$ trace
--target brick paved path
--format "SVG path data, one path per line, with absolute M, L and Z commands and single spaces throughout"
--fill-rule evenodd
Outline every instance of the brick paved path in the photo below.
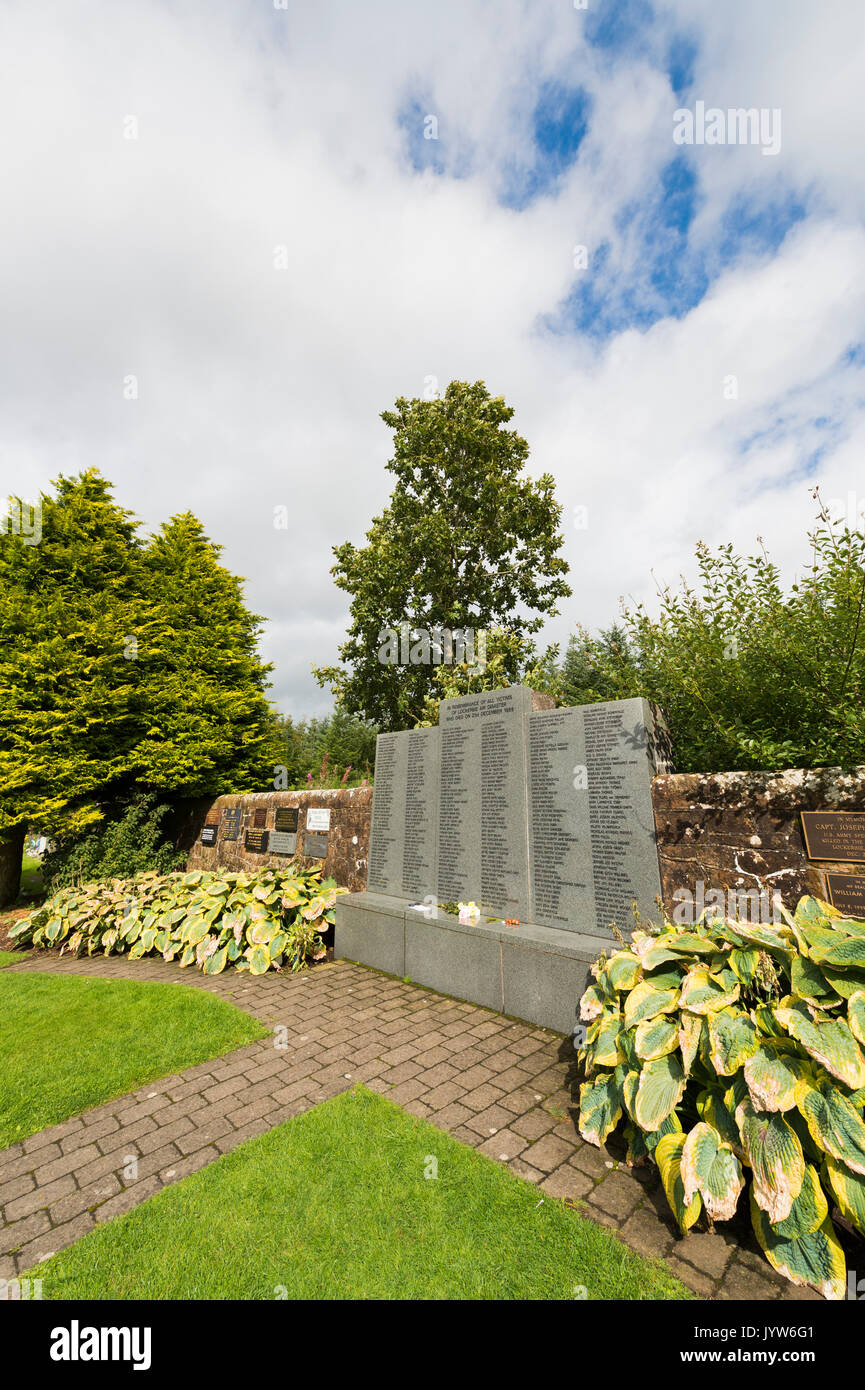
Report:
M 664 1257 L 669 1268 L 698 1294 L 724 1299 L 818 1298 L 774 1275 L 755 1245 L 746 1224 L 679 1238 L 658 1182 L 647 1170 L 630 1170 L 611 1153 L 583 1143 L 574 1126 L 574 1053 L 570 1040 L 467 1003 L 455 1001 L 341 960 L 297 975 L 205 975 L 158 960 L 60 958 L 42 954 L 10 970 L 178 982 L 211 991 L 273 1027 L 284 1025 L 285 1050 L 277 1048 L 278 1034 L 146 1086 L 0 1151 L 0 1278 L 18 1273 L 245 1141 L 360 1082 L 507 1166 L 552 1197 L 580 1199 L 588 1216 L 618 1231 L 621 1238 L 643 1254 Z M 130 1156 L 138 1156 L 136 1179 L 124 1177 Z

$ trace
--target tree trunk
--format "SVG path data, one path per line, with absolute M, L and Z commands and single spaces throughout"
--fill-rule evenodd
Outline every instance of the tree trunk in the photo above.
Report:
M 15 903 L 18 897 L 21 883 L 23 850 L 25 837 L 25 828 L 20 828 L 4 839 L 0 839 L 0 910 Z

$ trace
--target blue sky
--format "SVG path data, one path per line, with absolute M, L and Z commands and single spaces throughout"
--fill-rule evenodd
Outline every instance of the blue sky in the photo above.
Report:
M 860 111 L 865 32 L 849 0 L 727 0 L 590 0 L 584 11 L 563 0 L 443 0 L 433 8 L 400 0 L 321 0 L 320 4 L 186 0 L 138 8 L 88 0 L 88 24 L 59 0 L 37 7 L 9 0 L 0 14 L 0 44 L 17 56 L 0 91 L 0 120 L 15 136 L 0 152 L 0 177 L 16 218 L 4 228 L 0 482 L 27 495 L 61 472 L 99 465 L 149 527 L 186 508 L 199 514 L 262 615 L 281 709 L 318 714 L 329 706 L 309 667 L 332 661 L 345 628 L 346 600 L 330 579 L 331 546 L 362 535 L 388 498 L 390 434 L 378 417 L 400 395 L 416 396 L 456 379 L 482 380 L 511 403 L 531 450 L 529 472 L 554 474 L 574 594 L 545 635 L 563 643 L 576 624 L 609 625 L 623 596 L 652 603 L 656 583 L 691 574 L 696 540 L 752 547 L 760 534 L 789 577 L 805 562 L 814 483 L 830 498 L 865 489 L 865 208 Z M 781 148 L 674 143 L 675 111 L 696 106 L 780 110 Z M 273 527 L 276 507 L 288 507 L 288 529 Z M 131 373 L 140 388 L 133 402 L 122 391 Z

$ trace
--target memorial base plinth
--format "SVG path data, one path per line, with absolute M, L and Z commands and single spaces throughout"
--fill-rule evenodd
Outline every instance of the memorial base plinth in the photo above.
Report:
M 334 957 L 356 961 L 447 994 L 568 1035 L 578 1020 L 579 999 L 590 981 L 589 968 L 603 950 L 615 949 L 615 942 L 589 934 L 523 923 L 518 927 L 505 927 L 501 922 L 470 926 L 439 910 L 435 920 L 397 898 L 365 892 L 337 898 Z

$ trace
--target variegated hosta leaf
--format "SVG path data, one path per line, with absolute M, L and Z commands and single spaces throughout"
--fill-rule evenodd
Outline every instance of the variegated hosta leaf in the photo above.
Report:
M 587 1041 L 590 1045 L 593 1065 L 603 1067 L 614 1067 L 625 1060 L 618 1039 L 622 1029 L 620 1015 L 607 1012 L 593 1023 L 587 1035 Z
M 654 1155 L 657 1164 L 668 1203 L 682 1232 L 686 1233 L 698 1218 L 702 1205 L 701 1196 L 695 1195 L 690 1202 L 686 1201 L 681 1173 L 681 1160 L 685 1142 L 685 1135 L 680 1132 L 674 1132 L 664 1136 L 658 1143 Z
M 758 1204 L 773 1222 L 782 1221 L 789 1215 L 793 1201 L 799 1193 L 804 1176 L 805 1166 L 801 1145 L 795 1132 L 778 1112 L 756 1112 L 749 1096 L 738 1105 L 735 1116 L 746 1161 L 753 1169 L 753 1193 Z
M 843 1020 L 828 1019 L 812 1020 L 797 1008 L 776 1008 L 775 1013 L 777 1019 L 811 1056 L 852 1090 L 865 1085 L 865 1059 L 854 1036 Z
M 624 1011 L 625 1026 L 629 1028 L 646 1019 L 652 1018 L 660 1014 L 672 1012 L 675 1008 L 678 1000 L 678 990 L 656 990 L 647 981 L 642 981 L 628 996 L 625 1002 Z
M 251 945 L 267 945 L 275 935 L 277 931 L 277 925 L 272 922 L 257 922 L 249 929 L 247 936 Z
M 798 926 L 806 926 L 810 923 L 819 922 L 826 918 L 840 918 L 840 911 L 824 901 L 809 895 L 805 895 L 799 900 L 794 915 L 794 920 Z
M 641 1128 L 650 1133 L 659 1129 L 664 1120 L 675 1110 L 684 1092 L 686 1081 L 680 1060 L 674 1053 L 646 1063 L 642 1070 L 634 1104 L 634 1117 Z
M 183 934 L 183 938 L 187 945 L 196 947 L 199 943 L 208 933 L 209 928 L 207 923 L 202 917 L 196 916 L 187 921 Z
M 723 1096 L 713 1088 L 707 1088 L 698 1095 L 696 1102 L 697 1110 L 703 1120 L 719 1133 L 721 1137 L 740 1159 L 744 1158 L 740 1135 L 733 1115 L 725 1103 Z
M 848 999 L 847 1014 L 848 1023 L 851 1031 L 861 1045 L 865 1046 L 865 991 L 857 991 Z
M 604 1002 L 596 986 L 591 984 L 586 990 L 580 1000 L 580 1019 L 585 1022 L 591 1022 L 602 1014 L 604 1006 Z
M 709 970 L 701 966 L 691 971 L 685 978 L 681 992 L 680 1007 L 696 1014 L 705 1015 L 730 1005 L 738 998 L 740 990 L 738 982 L 732 987 L 727 989 L 710 975 Z
M 224 946 L 222 949 L 216 950 L 209 956 L 204 965 L 204 973 L 211 974 L 219 974 L 225 967 L 227 959 L 227 950 Z
M 759 1036 L 755 1025 L 747 1014 L 720 1011 L 711 1013 L 708 1017 L 709 1040 L 711 1060 L 717 1074 L 725 1076 L 733 1076 L 755 1052 L 759 1044 Z
M 841 936 L 836 932 L 818 932 L 815 928 L 806 934 L 808 940 L 810 956 L 814 961 L 837 967 L 865 968 L 865 938 Z
M 765 1037 L 776 1038 L 786 1038 L 786 1032 L 775 1017 L 775 1011 L 773 1006 L 766 1004 L 760 1004 L 753 1011 L 753 1016 L 759 1032 Z
M 634 1110 L 636 1098 L 636 1093 L 640 1077 L 639 1070 L 629 1070 L 625 1073 L 622 1085 L 622 1097 L 625 1108 L 630 1118 L 634 1120 Z
M 829 1080 L 822 1080 L 818 1088 L 806 1088 L 797 1105 L 805 1120 L 814 1143 L 823 1151 L 843 1162 L 855 1172 L 865 1174 L 865 1122 L 849 1100 Z
M 744 942 L 760 946 L 769 951 L 779 953 L 785 956 L 790 956 L 794 949 L 792 933 L 785 927 L 774 928 L 767 925 L 754 924 L 738 920 L 734 923 L 727 924 L 729 935 L 738 937 Z
M 821 969 L 827 981 L 838 995 L 848 999 L 856 993 L 865 989 L 865 971 L 852 969 L 840 969 L 822 964 Z
M 614 954 L 608 962 L 606 970 L 606 977 L 613 990 L 618 992 L 629 991 L 634 988 L 641 978 L 642 968 L 639 958 L 630 951 L 621 951 Z
M 689 1075 L 696 1057 L 705 1020 L 700 1016 L 682 1012 L 680 1016 L 679 1045 L 681 1051 L 685 1073 Z
M 818 964 L 804 956 L 796 955 L 792 960 L 791 983 L 793 994 L 818 1003 L 837 998 L 836 992 L 832 987 Z
M 783 1221 L 771 1223 L 773 1232 L 784 1239 L 800 1239 L 805 1235 L 817 1230 L 822 1225 L 829 1213 L 828 1202 L 820 1183 L 817 1167 L 806 1163 L 805 1173 L 799 1194 L 794 1200 L 789 1214 Z
M 680 932 L 666 932 L 656 938 L 655 948 L 668 950 L 680 955 L 711 955 L 718 949 L 716 943 L 712 940 L 696 933 Z
M 650 948 L 642 958 L 642 967 L 645 972 L 653 971 L 662 965 L 671 962 L 679 962 L 682 958 L 679 952 L 672 950 L 668 947 L 655 945 Z
M 259 944 L 252 947 L 248 955 L 250 973 L 256 975 L 266 973 L 270 965 L 270 954 L 268 946 L 263 944 Z
M 865 1175 L 854 1172 L 829 1154 L 825 1159 L 827 1179 L 833 1196 L 842 1215 L 856 1227 L 860 1234 L 865 1235 Z
M 751 984 L 759 964 L 760 954 L 758 950 L 749 948 L 742 949 L 734 947 L 729 954 L 729 960 L 730 966 L 739 981 L 746 986 Z
M 580 1087 L 579 1128 L 581 1136 L 588 1142 L 600 1147 L 615 1128 L 622 1116 L 622 1077 L 619 1070 L 600 1074 Z
M 787 1039 L 766 1039 L 744 1065 L 744 1076 L 756 1111 L 776 1111 L 785 1112 L 795 1107 L 806 1085 L 809 1072 L 808 1064 L 792 1051 L 792 1046 Z
M 752 1223 L 759 1243 L 771 1265 L 781 1274 L 796 1285 L 815 1287 L 825 1299 L 835 1300 L 844 1299 L 846 1294 L 846 1268 L 844 1256 L 831 1220 L 827 1217 L 818 1229 L 798 1239 L 785 1238 L 774 1231 L 766 1215 L 754 1200 L 755 1194 L 752 1187 L 751 1198 Z
M 680 1166 L 685 1202 L 689 1204 L 698 1192 L 710 1218 L 718 1220 L 727 1220 L 733 1217 L 744 1182 L 740 1165 L 731 1148 L 709 1124 L 701 1121 L 688 1133 L 681 1153 Z
M 676 1020 L 660 1014 L 657 1018 L 643 1020 L 637 1027 L 635 1038 L 635 1049 L 640 1060 L 648 1061 L 671 1053 L 678 1047 L 679 1029 Z

